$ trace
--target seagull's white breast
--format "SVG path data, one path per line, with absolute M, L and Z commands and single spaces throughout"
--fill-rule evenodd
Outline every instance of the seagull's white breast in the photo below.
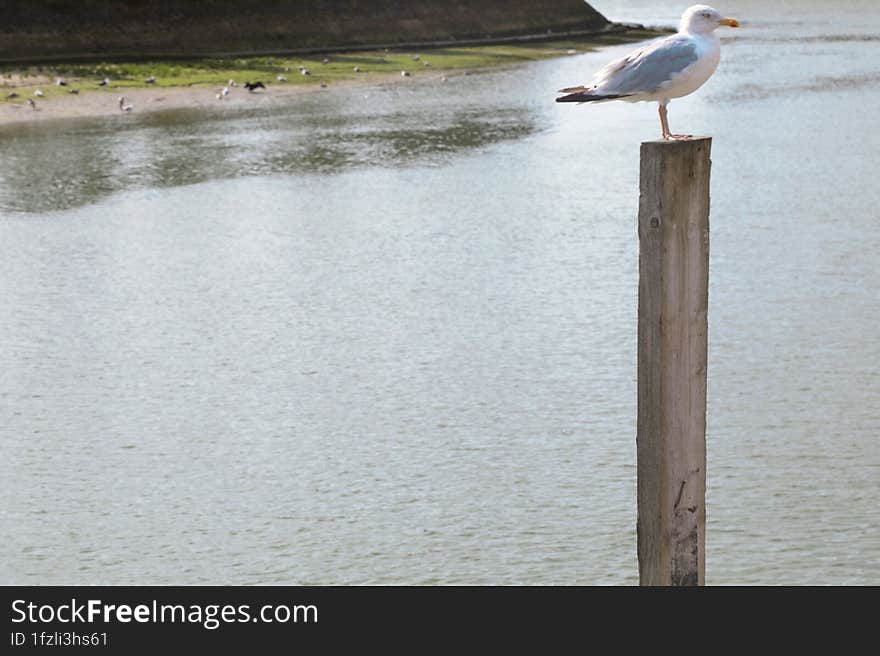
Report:
M 696 45 L 697 60 L 679 73 L 673 75 L 669 81 L 661 85 L 659 89 L 652 95 L 659 99 L 669 99 L 682 97 L 691 94 L 703 85 L 715 71 L 720 61 L 720 39 L 714 33 L 710 35 L 693 35 L 692 37 Z

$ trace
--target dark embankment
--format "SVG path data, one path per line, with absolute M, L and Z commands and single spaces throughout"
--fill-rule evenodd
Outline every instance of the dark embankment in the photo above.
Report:
M 0 61 L 17 62 L 104 58 L 189 57 L 210 55 L 302 52 L 416 44 L 420 45 L 488 41 L 597 32 L 610 27 L 609 21 L 582 0 L 328 0 L 5 0 L 0 30 Z

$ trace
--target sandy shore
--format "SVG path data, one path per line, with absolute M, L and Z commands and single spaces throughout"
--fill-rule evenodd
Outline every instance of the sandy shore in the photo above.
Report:
M 447 48 L 422 53 L 393 51 L 335 54 L 310 60 L 298 57 L 284 58 L 228 59 L 218 66 L 216 61 L 113 63 L 73 66 L 28 67 L 24 70 L 0 72 L 0 126 L 63 119 L 94 118 L 121 114 L 120 97 L 133 107 L 130 115 L 173 109 L 266 105 L 303 94 L 319 93 L 338 88 L 355 86 L 365 88 L 390 85 L 439 84 L 456 76 L 519 65 L 529 62 L 578 54 L 600 47 L 655 37 L 659 34 L 642 28 L 621 32 L 605 33 L 577 42 L 568 41 Z M 246 79 L 265 81 L 268 88 L 252 93 L 240 85 Z M 238 86 L 229 86 L 229 94 L 218 100 L 218 93 L 231 77 L 240 81 Z M 165 86 L 145 85 L 148 75 Z M 68 86 L 56 85 L 62 74 Z M 101 78 L 110 81 L 110 86 L 99 85 Z M 77 95 L 69 92 L 79 88 Z
M 17 88 L 8 86 L 0 89 L 0 94 L 5 95 L 11 92 L 18 92 L 22 95 L 13 102 L 0 103 L 0 125 L 37 122 L 48 120 L 101 117 L 121 114 L 119 98 L 124 96 L 126 104 L 134 105 L 131 114 L 135 114 L 173 109 L 219 107 L 238 107 L 250 105 L 265 105 L 303 94 L 326 92 L 330 87 L 324 89 L 318 84 L 272 84 L 267 89 L 250 92 L 241 86 L 230 88 L 228 95 L 221 100 L 217 99 L 218 89 L 211 87 L 171 87 L 115 89 L 111 87 L 105 90 L 84 92 L 77 95 L 55 96 L 49 99 L 35 98 L 29 88 Z M 335 82 L 331 87 L 336 88 L 356 85 L 365 87 L 392 84 L 442 83 L 444 77 L 463 73 L 432 73 L 404 79 L 397 75 L 372 75 Z M 32 107 L 25 101 L 32 97 L 36 106 Z

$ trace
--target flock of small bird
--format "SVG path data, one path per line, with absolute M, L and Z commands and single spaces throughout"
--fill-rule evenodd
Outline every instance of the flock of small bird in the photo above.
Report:
M 231 93 L 230 89 L 239 86 L 235 80 L 230 79 L 226 86 L 216 92 L 216 100 L 222 100 L 228 97 Z M 261 80 L 245 82 L 243 86 L 248 92 L 253 93 L 260 89 L 266 90 L 265 84 Z M 118 104 L 120 112 L 129 113 L 134 110 L 134 105 L 123 96 L 119 98 Z M 99 87 L 112 87 L 111 79 L 105 78 L 98 82 Z M 311 70 L 304 66 L 299 66 L 300 75 L 307 76 L 312 75 Z M 157 84 L 157 78 L 152 75 L 144 80 L 145 84 L 153 85 Z M 55 80 L 57 86 L 68 87 L 69 83 L 61 77 Z M 278 82 L 285 83 L 290 81 L 285 75 L 280 74 L 275 77 Z M 33 110 L 37 110 L 37 105 L 34 99 L 30 98 L 26 102 Z M 45 95 L 41 89 L 34 90 L 34 96 L 42 99 Z M 7 99 L 14 99 L 20 97 L 18 93 L 13 92 L 6 95 Z M 400 74 L 404 77 L 411 77 L 411 72 L 403 69 Z M 79 94 L 79 89 L 69 88 L 68 93 L 74 95 Z M 359 73 L 363 70 L 358 66 L 353 66 L 354 73 Z M 328 64 L 331 60 L 324 56 L 321 63 Z M 327 88 L 327 82 L 321 81 L 320 88 Z M 412 60 L 421 61 L 420 55 L 415 55 Z M 430 63 L 424 60 L 423 66 L 430 67 Z M 285 67 L 283 72 L 290 72 L 290 67 Z M 443 76 L 440 81 L 445 82 L 447 78 Z

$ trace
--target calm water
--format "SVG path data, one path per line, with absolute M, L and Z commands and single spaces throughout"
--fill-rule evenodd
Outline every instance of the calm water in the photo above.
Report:
M 0 129 L 0 518 L 2 583 L 478 583 L 627 584 L 636 583 L 635 464 L 638 143 L 660 134 L 654 105 L 559 106 L 553 90 L 588 79 L 593 70 L 633 47 L 621 46 L 505 71 L 451 78 L 448 82 L 337 90 L 225 112 L 175 112 Z M 746 24 L 725 34 L 722 66 L 705 88 L 669 108 L 673 130 L 714 135 L 709 400 L 708 583 L 880 583 L 880 340 L 880 186 L 876 182 L 880 149 L 880 18 L 873 1 L 833 3 L 729 0 L 718 8 Z M 596 4 L 613 18 L 671 25 L 680 11 L 663 3 L 605 1 Z

